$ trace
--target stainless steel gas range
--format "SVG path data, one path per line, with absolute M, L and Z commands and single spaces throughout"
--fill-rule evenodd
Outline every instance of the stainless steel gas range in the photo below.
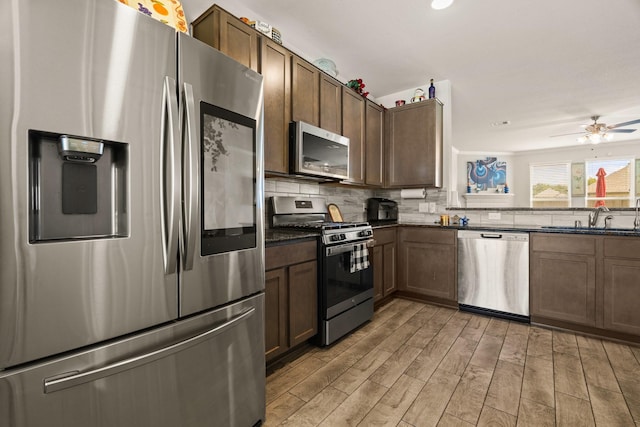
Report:
M 373 243 L 371 226 L 366 222 L 329 222 L 326 200 L 321 198 L 271 197 L 273 212 L 272 221 L 273 227 L 288 228 L 317 229 L 319 237 L 318 254 L 318 301 L 319 325 L 318 344 L 324 346 L 329 345 L 372 318 L 373 314 L 373 274 L 368 255 L 368 249 Z

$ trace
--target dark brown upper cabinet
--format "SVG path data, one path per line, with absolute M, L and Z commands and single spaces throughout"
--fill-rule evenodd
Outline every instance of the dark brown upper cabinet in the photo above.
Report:
M 348 182 L 354 184 L 365 184 L 365 149 L 364 145 L 365 129 L 365 99 L 361 95 L 349 88 L 342 86 L 342 135 L 349 138 L 349 178 Z
M 193 22 L 193 37 L 202 41 L 219 50 L 244 65 L 256 71 L 259 71 L 258 54 L 259 35 L 254 29 L 240 20 L 219 7 L 214 5 Z
M 319 88 L 320 70 L 298 56 L 292 55 L 291 64 L 291 74 L 292 78 L 291 93 L 291 113 L 293 121 L 302 121 L 319 127 Z
M 385 187 L 441 187 L 443 176 L 443 135 L 442 103 L 435 98 L 390 109 L 386 113 L 385 137 L 386 147 L 385 154 L 387 167 L 385 179 Z
M 366 100 L 365 115 L 365 123 L 366 127 L 365 136 L 365 184 L 368 186 L 379 187 L 383 186 L 384 152 L 384 108 L 368 100 Z

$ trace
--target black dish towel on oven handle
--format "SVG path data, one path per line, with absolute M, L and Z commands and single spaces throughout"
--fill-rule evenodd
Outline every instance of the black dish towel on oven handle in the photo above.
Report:
M 369 254 L 368 249 L 365 243 L 361 243 L 359 244 L 355 244 L 351 252 L 350 268 L 350 272 L 354 273 L 368 268 L 370 264 L 369 261 Z

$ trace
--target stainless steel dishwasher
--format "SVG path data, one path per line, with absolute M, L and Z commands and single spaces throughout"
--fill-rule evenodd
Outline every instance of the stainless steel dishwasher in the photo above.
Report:
M 521 321 L 529 321 L 529 233 L 459 230 L 458 235 L 458 302 L 461 310 L 476 312 Z

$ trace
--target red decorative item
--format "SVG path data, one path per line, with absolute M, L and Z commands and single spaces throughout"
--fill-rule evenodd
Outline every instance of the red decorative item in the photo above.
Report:
M 596 189 L 595 193 L 596 197 L 601 198 L 606 197 L 606 182 L 605 177 L 607 174 L 604 168 L 599 168 L 596 174 L 597 179 L 596 184 Z M 596 200 L 595 207 L 605 206 L 605 200 Z
M 366 85 L 364 84 L 362 79 L 352 79 L 354 80 L 350 80 L 347 84 L 348 85 L 346 86 L 351 88 L 361 95 L 366 98 L 369 94 L 369 92 L 367 92 L 363 91 L 363 90 Z

